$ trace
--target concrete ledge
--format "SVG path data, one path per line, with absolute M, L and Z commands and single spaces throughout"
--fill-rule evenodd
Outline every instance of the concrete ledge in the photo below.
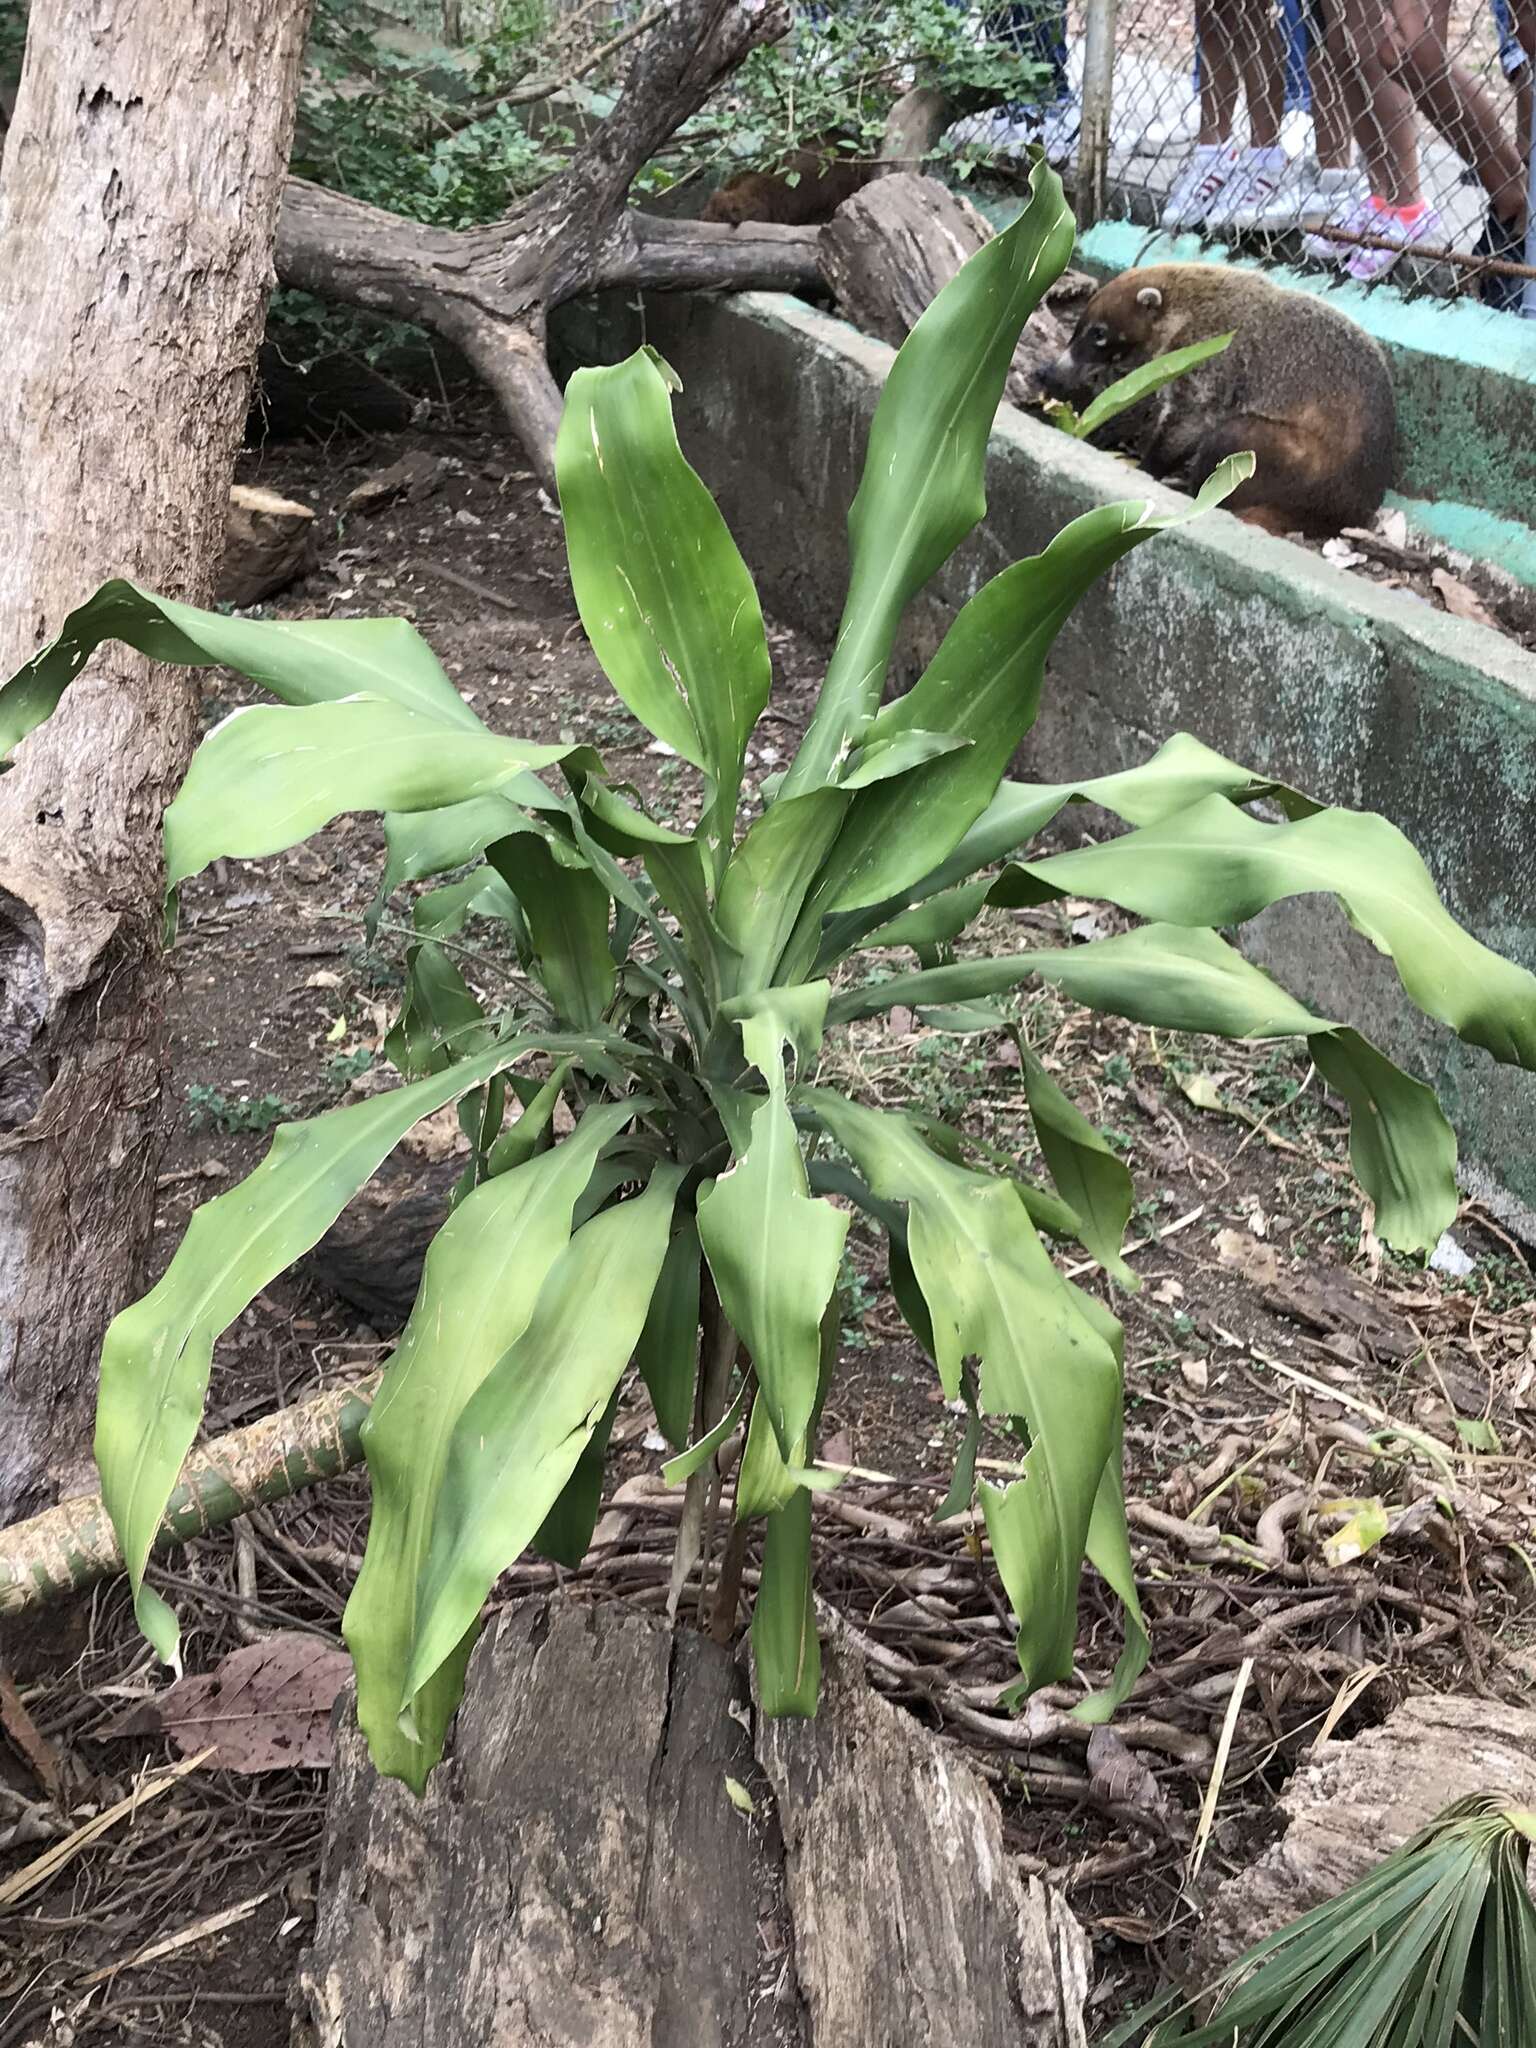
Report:
M 1452 911 L 1486 943 L 1536 969 L 1536 659 L 1491 632 L 1342 574 L 1306 551 L 1219 514 L 1148 542 L 1090 593 L 1057 643 L 1040 720 L 1019 771 L 1048 779 L 1105 772 L 1141 760 L 1177 728 L 1326 800 L 1384 812 L 1420 847 Z M 684 379 L 678 414 L 682 443 L 716 495 L 771 609 L 830 641 L 846 587 L 845 515 L 860 473 L 867 427 L 892 351 L 789 297 L 649 300 L 643 330 Z M 1355 1022 L 1437 1086 L 1461 1136 L 1467 1181 L 1528 1231 L 1536 1232 L 1536 1077 L 1509 1070 L 1418 1017 L 1389 970 L 1328 899 L 1305 899 L 1270 912 L 1244 929 L 1244 946 L 1319 1011 Z M 1072 516 L 1128 495 L 1176 510 L 1177 495 L 1008 407 L 994 430 L 987 520 L 913 607 L 897 677 L 909 681 L 937 644 L 957 608 L 1002 566 L 1042 548 Z M 557 337 L 568 355 L 611 361 L 643 338 L 634 302 L 567 310 Z

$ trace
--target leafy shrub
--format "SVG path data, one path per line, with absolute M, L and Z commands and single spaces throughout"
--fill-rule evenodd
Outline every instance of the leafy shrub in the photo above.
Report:
M 618 1384 L 634 1357 L 689 1492 L 681 1564 L 697 1544 L 718 1446 L 744 1430 L 734 1509 L 764 1523 L 761 1580 L 752 1626 L 761 1698 L 771 1713 L 812 1711 L 819 1677 L 809 1551 L 818 1419 L 837 1348 L 837 1282 L 852 1204 L 885 1234 L 893 1298 L 969 1421 L 951 1506 L 978 1500 L 1017 1623 L 1022 1690 L 1071 1679 L 1081 1563 L 1089 1557 L 1124 1604 L 1128 1641 L 1109 1688 L 1077 1711 L 1105 1719 L 1146 1663 L 1121 1493 L 1122 1332 L 1110 1310 L 1058 1273 L 1041 1235 L 1078 1239 L 1119 1286 L 1136 1284 L 1120 1253 L 1134 1192 L 1124 1163 L 1025 1049 L 1020 1079 L 1052 1188 L 930 1112 L 877 1111 L 816 1082 L 825 1033 L 896 1005 L 966 1029 L 1024 980 L 1155 1026 L 1260 1039 L 1298 1036 L 1351 1114 L 1351 1157 L 1389 1243 L 1427 1249 L 1455 1214 L 1455 1140 L 1431 1093 L 1343 1022 L 1311 1014 L 1217 935 L 1285 896 L 1328 891 L 1392 961 L 1417 1006 L 1500 1059 L 1536 1066 L 1536 981 L 1459 930 L 1410 844 L 1383 818 L 1327 809 L 1178 735 L 1138 768 L 1049 786 L 1004 779 L 1037 708 L 1052 639 L 1096 577 L 1167 524 L 1139 500 L 1093 510 L 968 601 L 910 694 L 881 704 L 903 610 L 983 515 L 987 439 L 1021 325 L 1070 256 L 1073 230 L 1057 178 L 1037 165 L 1026 210 L 939 295 L 900 351 L 875 414 L 850 526 L 851 581 L 842 626 L 806 737 L 763 815 L 743 817 L 743 759 L 771 685 L 758 598 L 711 495 L 678 451 L 666 370 L 650 352 L 572 378 L 556 458 L 574 592 L 593 649 L 628 711 L 696 772 L 697 824 L 665 826 L 608 778 L 594 749 L 493 736 L 405 621 L 249 622 L 107 584 L 0 694 L 0 756 L 46 716 L 100 639 L 117 636 L 163 660 L 240 669 L 282 702 L 239 712 L 206 737 L 164 822 L 171 890 L 215 861 L 278 853 L 348 810 L 382 810 L 389 850 L 382 889 L 456 873 L 415 901 L 404 1000 L 387 1048 L 406 1085 L 280 1130 L 262 1167 L 199 1211 L 162 1281 L 114 1321 L 103 1350 L 96 1456 L 146 1634 L 173 1659 L 177 1624 L 143 1577 L 158 1523 L 196 1428 L 215 1340 L 264 1285 L 312 1246 L 414 1122 L 455 1101 L 473 1154 L 366 1430 L 374 1522 L 344 1628 L 357 1665 L 359 1715 L 379 1767 L 420 1786 L 440 1751 L 488 1590 L 525 1545 L 574 1564 L 589 1543 Z M 1073 946 L 959 959 L 953 947 L 980 910 L 1067 896 L 1102 899 L 1152 921 L 1122 935 Z M 471 913 L 500 923 L 526 997 L 487 1015 L 453 964 L 453 938 Z M 1077 801 L 1094 801 L 1134 828 L 1109 842 L 1041 858 L 1027 843 Z M 985 1416 L 1019 1439 L 1015 1473 L 977 1482 L 974 1458 Z M 1208 506 L 1252 467 L 1234 457 L 1200 494 Z M 907 948 L 919 964 L 895 975 L 870 956 Z M 554 1142 L 562 1097 L 575 1126 Z

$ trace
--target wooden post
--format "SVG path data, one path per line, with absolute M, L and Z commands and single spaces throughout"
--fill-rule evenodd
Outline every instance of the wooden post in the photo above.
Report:
M 1081 122 L 1075 200 L 1076 219 L 1081 233 L 1102 218 L 1106 204 L 1110 124 L 1113 84 L 1117 0 L 1087 0 Z

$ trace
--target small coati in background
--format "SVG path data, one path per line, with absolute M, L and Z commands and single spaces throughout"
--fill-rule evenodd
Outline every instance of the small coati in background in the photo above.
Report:
M 778 174 L 747 172 L 730 179 L 712 194 L 701 215 L 703 221 L 735 225 L 747 222 L 768 222 L 790 226 L 818 226 L 830 220 L 840 205 L 870 182 L 879 166 L 874 160 L 858 161 L 838 156 L 839 143 L 833 138 L 788 153 Z
M 1271 532 L 1329 535 L 1346 526 L 1368 526 L 1381 505 L 1394 465 L 1395 408 L 1389 368 L 1381 347 L 1347 317 L 1313 296 L 1282 289 L 1253 272 L 1195 263 L 1158 265 L 1123 273 L 1092 294 L 1066 349 L 1039 373 L 1043 392 L 1079 406 L 1137 366 L 1182 346 L 1232 331 L 1228 349 L 1164 386 L 1093 436 L 1094 442 L 1127 449 L 1151 476 L 1197 488 L 1226 455 L 1252 449 L 1257 470 L 1227 501 L 1228 509 Z

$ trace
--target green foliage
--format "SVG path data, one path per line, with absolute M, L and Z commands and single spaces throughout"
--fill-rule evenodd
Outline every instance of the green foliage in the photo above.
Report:
M 810 1712 L 819 1675 L 810 1572 L 811 1494 L 837 1481 L 815 1458 L 841 1315 L 837 1286 L 852 1207 L 885 1240 L 892 1295 L 948 1395 L 970 1411 L 950 1508 L 978 1502 L 1017 1622 L 1022 1690 L 1071 1679 L 1080 1569 L 1088 1558 L 1124 1606 L 1127 1642 L 1110 1686 L 1077 1711 L 1103 1720 L 1147 1661 L 1120 1491 L 1123 1342 L 1116 1317 L 1058 1273 L 1040 1234 L 1073 1238 L 1118 1282 L 1133 1189 L 1117 1153 L 1022 1045 L 1021 1087 L 1051 1188 L 924 1105 L 874 1110 L 816 1082 L 826 1034 L 901 1003 L 956 1033 L 997 1027 L 987 1003 L 1031 980 L 1097 1008 L 1174 1028 L 1261 1039 L 1299 1036 L 1351 1112 L 1353 1156 L 1389 1242 L 1424 1252 L 1455 1211 L 1454 1139 L 1431 1094 L 1341 1021 L 1310 1014 L 1216 934 L 1299 890 L 1332 894 L 1394 963 L 1415 1003 L 1498 1058 L 1536 1066 L 1536 979 L 1480 948 L 1442 911 L 1421 861 L 1386 821 L 1327 810 L 1178 736 L 1138 768 L 1060 786 L 1008 782 L 1005 768 L 1035 715 L 1051 641 L 1094 576 L 1166 525 L 1138 500 L 1091 513 L 973 597 L 909 695 L 881 702 L 904 607 L 983 515 L 986 443 L 1019 330 L 1072 247 L 1059 181 L 1037 165 L 1027 210 L 944 290 L 900 351 L 871 427 L 843 625 L 807 736 L 762 818 L 742 830 L 740 764 L 770 682 L 756 593 L 715 506 L 677 447 L 667 373 L 649 353 L 572 378 L 557 459 L 575 593 L 592 645 L 622 700 L 696 783 L 696 829 L 664 826 L 608 779 L 593 748 L 535 746 L 491 735 L 402 622 L 270 624 L 203 613 L 111 583 L 0 694 L 0 737 L 10 747 L 47 716 L 100 639 L 114 636 L 172 662 L 233 665 L 278 698 L 211 731 L 166 819 L 170 877 L 292 845 L 345 808 L 384 808 L 388 887 L 453 874 L 414 903 L 403 1003 L 386 1048 L 407 1084 L 281 1130 L 256 1174 L 199 1210 L 160 1285 L 114 1321 L 104 1346 L 97 1455 L 146 1633 L 173 1657 L 175 1620 L 143 1581 L 155 1528 L 199 1420 L 214 1341 L 266 1283 L 312 1245 L 416 1120 L 456 1101 L 472 1155 L 366 1432 L 376 1515 L 347 1619 L 363 1723 L 379 1767 L 419 1787 L 439 1753 L 486 1593 L 525 1545 L 568 1562 L 588 1543 L 619 1381 L 635 1357 L 677 1456 L 667 1474 L 707 1492 L 719 1444 L 745 1429 L 734 1510 L 766 1524 L 753 1634 L 761 1695 L 772 1711 Z M 1067 893 L 1121 904 L 1155 922 L 1084 946 L 957 958 L 953 946 L 986 903 L 1015 907 Z M 488 1012 L 455 967 L 451 939 L 473 913 L 516 962 L 515 1002 Z M 1034 859 L 1028 841 L 1076 801 L 1096 802 L 1134 829 L 1094 849 Z M 1021 1444 L 1017 1473 L 977 1483 L 973 1461 L 983 1417 Z M 1205 505 L 1250 471 L 1237 457 L 1206 486 Z M 904 947 L 919 965 L 893 974 L 885 954 Z
M 1456 1803 L 1356 1884 L 1253 1947 L 1206 1995 L 1216 2003 L 1208 2021 L 1190 2007 L 1154 2029 L 1147 2048 L 1520 2048 L 1536 2039 L 1536 1915 L 1526 1877 L 1536 1814 L 1476 1796 Z
M 1044 408 L 1052 423 L 1078 438 L 1085 438 L 1164 386 L 1228 348 L 1234 336 L 1229 332 L 1170 351 L 1132 370 L 1096 396 L 1081 414 L 1067 401 L 1055 401 Z
M 13 87 L 19 78 L 27 31 L 28 9 L 24 0 L 10 0 L 10 4 L 0 9 L 0 86 Z
M 706 132 L 711 155 L 729 168 L 780 169 L 788 153 L 807 145 L 835 139 L 842 155 L 872 155 L 878 150 L 890 107 L 914 77 L 987 102 L 1027 101 L 1036 96 L 1045 72 L 996 38 L 979 33 L 977 11 L 949 0 L 879 0 L 879 4 L 831 5 L 822 18 L 800 13 L 794 34 L 750 54 L 722 96 L 691 127 Z M 705 134 L 693 140 L 687 128 L 666 173 L 700 163 Z
M 245 1097 L 232 1100 L 214 1087 L 204 1084 L 192 1084 L 186 1089 L 187 1120 L 192 1131 L 211 1127 L 230 1135 L 266 1134 L 295 1113 L 282 1097 L 269 1093 L 255 1100 Z
M 487 105 L 480 118 L 465 122 L 466 111 L 513 87 L 535 68 L 547 25 L 542 5 L 504 3 L 490 32 L 465 50 L 397 48 L 381 35 L 379 17 L 342 0 L 322 0 L 315 13 L 308 48 L 292 167 L 295 173 L 426 224 L 457 228 L 487 222 L 561 166 L 573 138 L 569 128 L 554 125 L 535 137 L 512 109 Z

